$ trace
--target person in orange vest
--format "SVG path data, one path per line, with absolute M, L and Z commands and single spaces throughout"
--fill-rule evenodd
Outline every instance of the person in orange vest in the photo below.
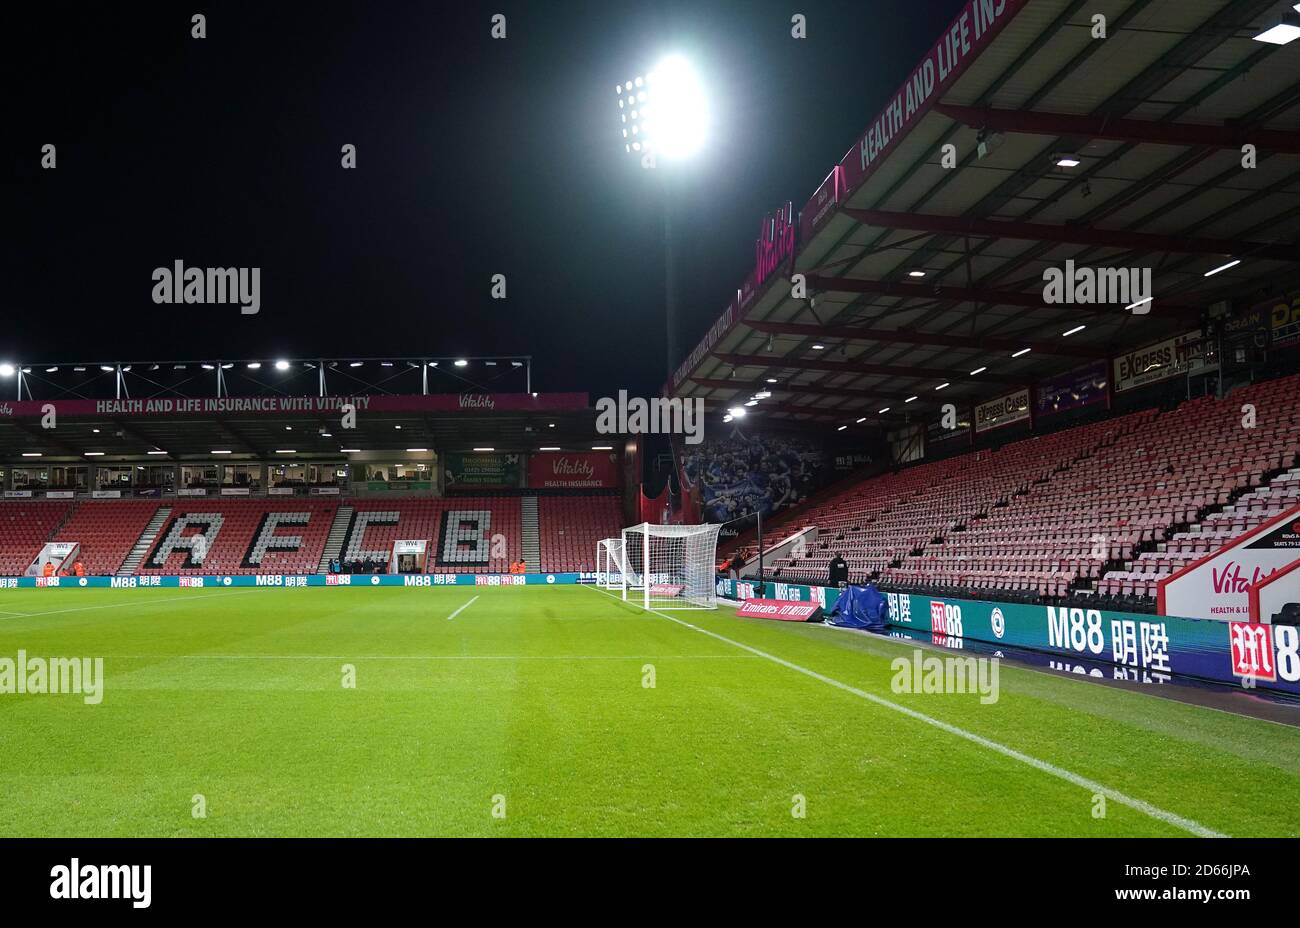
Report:
M 54 566 L 52 561 L 46 561 L 42 569 L 43 576 L 47 578 L 53 576 L 55 571 Z
M 85 577 L 86 573 L 82 562 L 79 560 L 74 563 L 74 574 L 78 577 Z

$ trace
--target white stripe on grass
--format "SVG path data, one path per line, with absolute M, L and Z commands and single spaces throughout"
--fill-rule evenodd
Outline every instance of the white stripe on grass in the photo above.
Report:
M 452 620 L 464 610 L 474 603 L 480 596 L 476 595 L 475 596 L 454 611 L 454 612 L 448 616 L 448 621 Z
M 897 712 L 1012 759 L 1135 810 L 1155 819 L 1200 837 L 1227 837 L 1195 821 L 1135 798 L 1082 776 L 956 726 L 844 683 L 761 650 L 656 610 L 648 609 L 652 613 L 686 628 L 698 632 L 883 707 Z
M 6 613 L 13 616 L 30 617 L 35 617 L 114 608 L 132 607 L 143 608 L 162 603 L 167 603 L 183 601 L 194 601 L 258 592 L 263 588 L 253 589 L 224 591 L 208 594 L 193 593 L 189 595 L 159 599 L 147 598 L 118 603 L 90 606 L 73 607 L 64 609 L 27 613 Z

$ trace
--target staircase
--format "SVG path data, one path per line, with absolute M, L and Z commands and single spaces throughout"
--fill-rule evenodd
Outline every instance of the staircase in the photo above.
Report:
M 318 574 L 328 574 L 331 560 L 339 557 L 347 537 L 348 530 L 351 524 L 354 513 L 354 507 L 347 505 L 340 505 L 336 512 L 318 567 Z
M 135 574 L 140 564 L 150 550 L 170 515 L 173 507 L 165 506 L 160 506 L 118 570 L 116 576 L 131 576 Z
M 521 501 L 522 547 L 523 558 L 529 573 L 537 573 L 541 572 L 540 559 L 540 540 L 537 496 L 523 496 Z

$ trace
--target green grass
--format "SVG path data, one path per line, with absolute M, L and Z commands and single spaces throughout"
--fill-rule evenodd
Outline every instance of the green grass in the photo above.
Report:
M 1177 826 L 1112 800 L 1097 819 L 1091 790 L 686 626 L 580 587 L 457 589 L 7 590 L 0 603 L 0 656 L 103 657 L 106 679 L 103 703 L 90 707 L 75 695 L 0 695 L 0 835 L 1017 835 L 1074 836 L 1185 835 Z M 1300 835 L 1300 731 L 1283 726 L 1003 665 L 999 702 L 984 706 L 972 695 L 895 695 L 889 660 L 912 653 L 910 643 L 787 623 L 741 620 L 724 606 L 713 613 L 676 613 L 682 620 L 1023 753 L 1215 831 L 1233 835 Z M 344 663 L 356 668 L 356 688 L 342 687 Z M 207 818 L 190 814 L 196 793 L 206 798 Z M 806 798 L 806 818 L 790 814 L 796 793 Z M 656 687 L 643 687 L 645 664 L 654 665 Z M 505 797 L 505 818 L 491 815 L 497 795 Z M 478 600 L 449 622 L 450 614 L 477 594 Z

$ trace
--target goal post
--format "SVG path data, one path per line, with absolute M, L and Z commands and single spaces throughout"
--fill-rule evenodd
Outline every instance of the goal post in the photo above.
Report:
M 596 579 L 597 585 L 608 590 L 623 590 L 626 557 L 624 551 L 624 540 L 620 537 L 612 537 L 598 541 L 596 565 L 597 574 Z
M 717 539 L 720 528 L 718 524 L 688 525 L 661 525 L 642 523 L 625 529 L 622 534 L 624 565 L 622 590 L 624 600 L 639 602 L 646 609 L 671 610 L 716 609 L 715 563 Z

